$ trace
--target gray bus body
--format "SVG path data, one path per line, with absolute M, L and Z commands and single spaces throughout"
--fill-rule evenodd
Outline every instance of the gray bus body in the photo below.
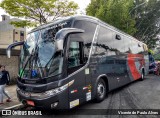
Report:
M 20 62 L 20 67 L 19 76 L 17 82 L 18 87 L 17 92 L 18 97 L 21 102 L 35 107 L 54 109 L 67 109 L 75 107 L 85 102 L 89 101 L 93 99 L 97 99 L 97 101 L 102 101 L 107 93 L 112 90 L 125 85 L 135 80 L 142 79 L 148 72 L 149 63 L 148 58 L 148 50 L 146 44 L 139 41 L 127 34 L 99 20 L 99 19 L 87 16 L 70 16 L 72 17 L 62 18 L 47 24 L 40 26 L 29 33 L 21 51 Z

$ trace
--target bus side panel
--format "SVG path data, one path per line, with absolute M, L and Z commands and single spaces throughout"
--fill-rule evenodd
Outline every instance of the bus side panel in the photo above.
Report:
M 97 59 L 97 64 L 96 71 L 93 73 L 96 74 L 96 72 L 98 76 L 106 74 L 108 81 L 109 91 L 115 89 L 128 83 L 131 82 L 128 72 L 130 72 L 128 68 L 127 58 L 127 54 L 123 52 L 126 52 L 124 42 L 125 42 L 123 34 L 122 36 L 121 34 L 109 29 L 109 28 L 101 26 L 99 32 L 97 42 L 95 45 L 95 50 L 93 54 Z M 118 36 L 121 38 L 120 40 L 116 39 L 117 35 Z
M 136 80 L 142 77 L 141 76 L 142 67 L 145 67 L 145 63 L 144 56 L 140 54 L 128 54 L 128 63 L 129 69 L 131 76 L 132 79 L 133 77 L 133 80 Z
M 110 89 L 114 89 L 117 88 L 119 84 L 118 85 L 117 74 L 115 72 L 116 69 L 115 60 L 116 57 L 108 56 L 104 56 L 105 55 L 101 56 L 96 56 L 94 60 L 96 60 L 96 64 L 94 66 L 92 60 L 90 64 L 92 67 L 93 72 L 92 76 L 94 76 L 96 80 L 99 76 L 103 75 L 106 75 L 108 80 L 108 84 L 107 87 L 108 85 L 110 91 Z M 93 61 L 93 58 L 92 59 Z

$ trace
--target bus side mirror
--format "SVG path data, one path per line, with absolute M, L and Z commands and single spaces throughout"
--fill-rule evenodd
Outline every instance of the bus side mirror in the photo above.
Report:
M 11 50 L 9 49 L 5 52 L 7 53 L 7 57 L 10 58 L 11 56 Z
M 6 51 L 7 57 L 10 58 L 11 56 L 11 52 L 12 48 L 16 47 L 17 46 L 23 45 L 24 43 L 24 41 L 20 42 L 16 42 L 8 46 L 8 47 Z
M 57 51 L 62 51 L 63 50 L 63 46 L 64 40 L 60 39 L 56 41 L 56 45 Z
M 84 30 L 76 28 L 64 28 L 62 29 L 56 33 L 55 38 L 57 51 L 62 51 L 64 46 L 62 45 L 64 45 L 64 41 L 65 39 L 69 34 L 82 33 L 84 32 Z

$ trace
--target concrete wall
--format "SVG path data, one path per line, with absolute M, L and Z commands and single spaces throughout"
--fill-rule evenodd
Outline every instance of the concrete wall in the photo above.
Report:
M 8 46 L 9 45 L 15 42 L 21 41 L 25 39 L 26 37 L 26 28 L 24 27 L 15 27 L 9 23 L 12 21 L 20 21 L 20 19 L 14 18 L 10 19 L 10 17 L 5 15 L 2 15 L 3 18 L 1 22 L 0 23 L 0 64 L 4 65 L 6 66 L 6 70 L 8 70 L 10 74 L 12 80 L 12 84 L 15 80 L 15 78 L 17 78 L 19 63 L 19 55 L 18 57 L 20 50 L 20 46 L 15 48 L 17 50 L 15 51 L 12 50 L 12 55 L 15 55 L 13 56 L 9 59 L 6 57 L 6 49 Z
M 26 39 L 26 28 L 20 27 L 15 27 L 9 23 L 13 22 L 11 21 L 20 21 L 20 19 L 14 18 L 10 19 L 8 16 L 2 15 L 3 16 L 7 17 L 5 18 L 6 20 L 0 22 L 0 48 L 3 49 L 1 48 L 5 49 L 9 46 L 8 45 L 12 44 L 14 42 L 22 41 Z M 19 50 L 21 48 L 19 47 L 14 48 Z
M 8 45 L 13 43 L 13 30 L 3 31 L 0 30 L 0 48 L 4 48 L 4 49 L 8 47 Z
M 18 70 L 19 58 L 18 56 L 13 56 L 9 59 L 4 55 L 0 55 L 0 64 L 5 65 L 6 66 L 6 70 L 9 71 L 11 78 L 11 83 L 15 82 L 18 74 Z

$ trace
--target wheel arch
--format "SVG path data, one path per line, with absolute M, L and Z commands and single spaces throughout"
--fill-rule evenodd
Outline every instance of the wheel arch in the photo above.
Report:
M 102 74 L 98 76 L 96 80 L 96 84 L 97 84 L 97 82 L 101 79 L 103 79 L 106 85 L 106 89 L 108 93 L 109 91 L 109 87 L 108 78 L 106 74 Z M 97 85 L 95 85 L 95 86 L 96 86 Z

